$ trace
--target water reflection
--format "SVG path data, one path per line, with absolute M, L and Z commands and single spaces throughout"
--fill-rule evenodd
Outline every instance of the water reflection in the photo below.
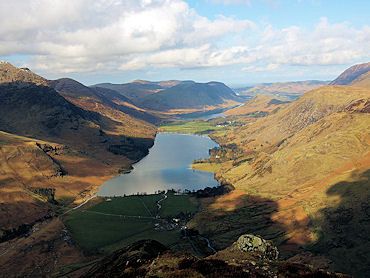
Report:
M 218 145 L 207 136 L 202 136 L 183 134 L 161 133 L 157 135 L 154 146 L 150 150 L 148 155 L 136 164 L 134 165 L 134 169 L 131 173 L 118 176 L 109 180 L 102 185 L 98 194 L 100 196 L 120 196 L 139 193 L 154 193 L 155 191 L 168 189 L 195 190 L 207 187 L 217 186 L 218 182 L 214 178 L 212 173 L 195 170 L 190 169 L 190 165 L 194 159 L 205 158 L 209 156 L 208 150 Z

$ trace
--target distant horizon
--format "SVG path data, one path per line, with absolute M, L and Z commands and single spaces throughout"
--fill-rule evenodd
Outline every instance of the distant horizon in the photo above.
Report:
M 214 79 L 205 80 L 187 79 L 172 78 L 156 79 L 147 79 L 141 78 L 125 79 L 119 80 L 119 77 L 115 77 L 115 75 L 110 76 L 108 75 L 104 76 L 108 79 L 95 80 L 95 82 L 88 79 L 87 80 L 76 73 L 62 75 L 64 74 L 62 72 L 60 76 L 53 74 L 48 74 L 45 72 L 37 72 L 29 66 L 23 65 L 19 65 L 15 62 L 10 61 L 3 57 L 0 57 L 0 61 L 6 62 L 11 64 L 16 67 L 21 68 L 25 67 L 37 74 L 49 80 L 55 80 L 63 78 L 68 78 L 73 79 L 77 81 L 86 86 L 92 86 L 98 84 L 106 83 L 117 84 L 124 84 L 131 83 L 138 80 L 146 81 L 150 82 L 173 81 L 193 81 L 199 83 L 206 83 L 214 81 L 217 82 L 221 82 L 231 88 L 240 88 L 244 87 L 253 86 L 264 83 L 276 83 L 295 82 L 314 81 L 318 81 L 329 82 L 333 80 L 340 74 L 347 69 L 355 64 L 350 64 L 337 74 L 331 74 L 332 78 L 320 79 L 298 79 L 294 80 L 290 79 L 278 79 L 278 77 L 272 80 L 267 80 L 256 82 L 245 82 L 247 83 L 237 82 L 229 83 L 225 81 Z M 369 62 L 370 61 L 366 61 L 356 64 L 360 64 Z
M 45 78 L 48 80 L 56 80 L 64 78 L 69 78 L 74 80 L 88 87 L 100 84 L 113 84 L 115 85 L 132 83 L 136 81 L 156 82 L 171 81 L 192 81 L 198 83 L 220 82 L 223 83 L 229 87 L 233 89 L 236 89 L 246 87 L 252 87 L 257 85 L 260 84 L 279 83 L 296 82 L 317 81 L 322 82 L 329 82 L 335 79 L 337 76 L 330 80 L 320 80 L 316 79 L 298 80 L 279 81 L 271 82 L 258 82 L 252 83 L 228 84 L 228 83 L 217 80 L 200 81 L 187 79 L 169 79 L 155 80 L 143 79 L 137 78 L 130 81 L 118 83 L 116 82 L 112 82 L 106 81 L 89 84 L 87 84 L 81 81 L 76 78 L 67 76 L 63 76 L 51 79 L 47 78 L 43 75 L 38 73 L 27 67 L 30 70 L 36 74 L 40 75 L 40 76 Z M 15 65 L 8 61 L 0 59 L 0 63 L 2 62 L 9 63 L 15 66 L 17 65 Z M 22 68 L 18 66 L 17 66 L 19 68 Z
M 229 87 L 235 89 L 252 86 L 255 86 L 259 84 L 267 84 L 280 83 L 301 82 L 313 81 L 322 82 L 329 82 L 333 80 L 314 80 L 310 79 L 306 80 L 294 80 L 286 81 L 266 82 L 251 83 L 241 84 L 232 84 L 230 85 L 226 83 L 216 80 L 212 80 L 203 82 L 199 82 L 195 80 L 182 80 L 174 79 L 154 80 L 150 80 L 136 79 L 129 82 L 122 83 L 118 83 L 104 82 L 87 85 L 83 84 L 86 86 L 91 86 L 101 84 L 111 84 L 116 85 L 133 83 L 133 82 L 137 81 L 154 82 L 152 83 L 167 81 L 181 81 L 179 82 L 188 81 L 192 81 L 198 83 L 199 83 L 219 82 L 223 83 Z

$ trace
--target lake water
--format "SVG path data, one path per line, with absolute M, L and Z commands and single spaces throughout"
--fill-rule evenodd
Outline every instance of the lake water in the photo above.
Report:
M 190 119 L 190 120 L 201 119 L 206 120 L 213 119 L 219 117 L 226 117 L 226 115 L 221 113 L 216 113 L 214 114 L 213 114 L 202 116 L 198 118 L 197 117 L 191 118 Z
M 213 141 L 207 136 L 201 136 L 186 134 L 164 133 L 159 133 L 156 137 L 154 146 L 149 150 L 149 154 L 133 166 L 134 170 L 128 174 L 123 174 L 109 180 L 101 186 L 98 195 L 101 196 L 120 196 L 146 192 L 147 193 L 153 193 L 159 190 L 174 189 L 181 189 L 196 190 L 208 187 L 218 186 L 219 184 L 214 178 L 213 173 L 190 169 L 191 162 L 196 159 L 209 157 L 209 149 L 219 145 Z
M 199 119 L 206 120 L 208 120 L 219 117 L 226 117 L 225 113 L 224 115 L 223 112 L 228 109 L 214 109 L 216 110 L 206 111 L 201 111 L 185 114 L 179 114 L 175 116 L 177 117 L 170 119 L 173 121 L 191 121 Z

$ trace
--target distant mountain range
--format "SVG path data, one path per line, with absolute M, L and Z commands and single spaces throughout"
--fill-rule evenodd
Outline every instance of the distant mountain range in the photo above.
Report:
M 201 109 L 205 107 L 219 107 L 223 105 L 234 105 L 242 101 L 231 89 L 224 84 L 219 82 L 197 83 L 193 81 L 162 81 L 158 82 L 140 81 L 136 81 L 126 84 L 111 84 L 105 83 L 92 86 L 92 88 L 105 88 L 116 91 L 137 106 L 142 108 L 159 111 L 164 111 L 174 109 Z
M 277 98 L 281 100 L 293 100 L 301 95 L 305 92 L 319 87 L 325 85 L 329 84 L 329 81 L 324 81 L 311 80 L 307 81 L 299 81 L 287 82 L 265 83 L 261 83 L 251 87 L 235 88 L 234 90 L 241 96 L 252 98 L 253 97 L 261 94 L 270 96 L 274 98 Z
M 129 121 L 129 116 L 152 123 L 157 123 L 160 119 L 154 115 L 146 112 L 132 105 L 132 102 L 127 98 L 113 90 L 99 87 L 94 87 L 90 88 L 72 79 L 66 78 L 56 80 L 48 81 L 48 84 L 52 87 L 68 100 L 76 105 L 81 107 L 84 109 L 107 115 L 118 121 L 123 121 L 121 120 Z

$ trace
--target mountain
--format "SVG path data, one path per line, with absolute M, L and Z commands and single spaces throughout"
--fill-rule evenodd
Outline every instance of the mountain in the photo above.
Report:
M 74 104 L 86 110 L 97 112 L 115 121 L 121 122 L 127 135 L 132 135 L 136 131 L 145 133 L 144 129 L 153 129 L 148 126 L 147 122 L 154 123 L 158 122 L 160 119 L 154 115 L 146 112 L 132 105 L 130 100 L 115 91 L 108 89 L 98 87 L 94 88 L 90 88 L 72 79 L 66 78 L 48 81 L 49 85 L 59 92 L 62 96 Z M 136 129 L 132 127 L 136 125 Z M 141 126 L 143 130 L 140 130 Z
M 370 263 L 368 259 L 362 260 L 370 248 L 370 240 L 365 236 L 370 230 L 368 215 L 370 192 L 370 132 L 370 92 L 368 88 L 340 85 L 331 85 L 321 87 L 305 93 L 297 99 L 281 108 L 275 113 L 262 118 L 248 119 L 227 131 L 216 132 L 210 135 L 221 145 L 221 149 L 212 151 L 210 162 L 218 164 L 219 170 L 215 176 L 224 183 L 233 185 L 235 190 L 209 203 L 204 202 L 203 210 L 192 221 L 190 226 L 202 232 L 219 249 L 224 248 L 232 242 L 233 236 L 242 233 L 257 233 L 274 241 L 286 257 L 305 252 L 331 262 L 331 269 L 361 277 L 367 277 L 370 272 Z
M 242 133 L 253 134 L 263 140 L 273 143 L 288 137 L 309 125 L 333 113 L 342 111 L 346 107 L 358 101 L 366 101 L 368 96 L 369 90 L 361 88 L 344 86 L 324 86 L 306 93 L 296 100 L 282 109 L 277 113 L 265 119 L 258 121 L 254 125 L 259 132 L 255 132 L 251 129 L 246 130 Z
M 289 102 L 285 101 L 278 100 L 265 95 L 258 95 L 246 103 L 238 107 L 223 112 L 223 114 L 230 116 L 245 115 L 261 115 L 263 116 L 275 112 Z
M 153 125 L 119 111 L 119 107 L 92 90 L 73 80 L 67 79 L 49 82 L 58 92 L 44 79 L 28 70 L 19 69 L 7 63 L 1 63 L 0 68 L 1 83 L 0 87 L 0 208 L 2 212 L 0 218 L 0 242 L 8 240 L 15 236 L 26 234 L 33 225 L 51 217 L 64 205 L 69 205 L 74 201 L 80 202 L 90 194 L 95 193 L 98 187 L 108 179 L 117 175 L 120 169 L 128 169 L 131 164 L 147 154 L 149 148 L 153 145 L 156 129 Z
M 354 86 L 369 87 L 370 81 L 370 62 L 367 63 L 359 64 L 358 64 L 351 67 L 346 70 L 341 74 L 333 81 L 329 84 L 332 85 L 349 85 Z
M 229 88 L 225 84 L 217 82 L 201 83 L 197 83 L 193 81 L 162 81 L 158 82 L 140 81 L 135 81 L 131 83 L 118 85 L 119 84 L 98 84 L 92 87 L 96 88 L 101 87 L 117 91 L 118 93 L 131 100 L 133 104 L 141 108 L 159 111 L 165 111 L 173 109 L 202 109 L 206 107 L 217 107 L 239 103 L 240 103 L 240 98 Z
M 283 82 L 269 83 L 261 83 L 256 85 L 252 87 L 240 88 L 235 89 L 239 94 L 241 96 L 247 96 L 251 97 L 262 94 L 264 95 L 268 95 L 272 97 L 277 98 L 281 100 L 293 100 L 301 95 L 305 92 L 319 87 L 325 85 L 329 83 L 328 81 L 321 81 L 312 80 L 308 81 Z
M 142 106 L 155 110 L 185 109 L 192 109 L 196 108 L 200 109 L 206 106 L 214 106 L 221 105 L 230 101 L 235 103 L 239 101 L 239 99 L 231 89 L 224 84 L 219 82 L 198 83 L 190 81 L 187 82 L 183 82 L 154 94 L 144 97 L 141 101 Z
M 73 133 L 73 130 L 81 130 L 89 126 L 88 122 L 98 123 L 100 118 L 99 114 L 90 113 L 70 103 L 50 87 L 21 82 L 4 83 L 0 84 L 0 128 L 4 131 L 28 137 L 61 139 L 66 137 Z
M 132 81 L 134 82 L 123 84 L 117 84 L 105 83 L 97 84 L 91 87 L 98 87 L 105 88 L 113 90 L 117 92 L 123 96 L 131 100 L 134 104 L 139 104 L 139 100 L 144 97 L 157 92 L 172 85 L 170 81 L 166 82 L 154 82 L 138 80 Z M 174 80 L 174 84 L 177 84 L 178 82 Z

